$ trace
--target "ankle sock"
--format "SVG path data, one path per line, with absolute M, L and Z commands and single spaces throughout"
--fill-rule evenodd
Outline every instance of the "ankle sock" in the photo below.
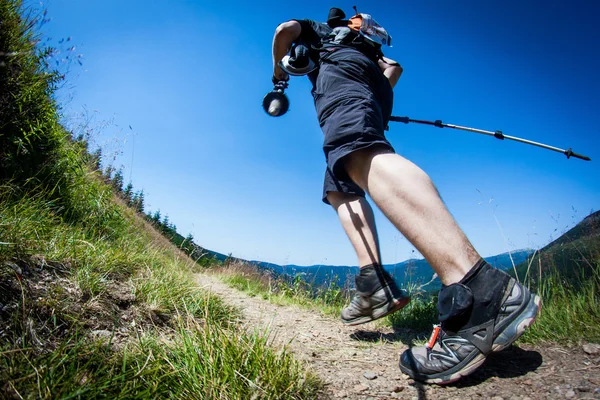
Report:
M 360 268 L 360 272 L 355 278 L 356 289 L 363 294 L 370 295 L 384 287 L 394 283 L 392 276 L 380 265 L 375 263 Z

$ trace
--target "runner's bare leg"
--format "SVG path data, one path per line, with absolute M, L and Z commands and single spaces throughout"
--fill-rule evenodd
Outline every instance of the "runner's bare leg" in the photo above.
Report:
M 374 264 L 374 263 L 381 264 L 380 252 L 374 217 L 372 208 L 364 197 L 338 192 L 328 192 L 327 199 L 337 212 L 344 229 L 357 254 L 359 267 Z
M 439 276 L 443 284 L 448 285 L 460 281 L 479 259 L 479 255 L 447 209 L 433 183 L 426 173 L 410 161 L 395 153 L 376 148 L 369 148 L 349 154 L 344 160 L 344 165 L 349 176 L 357 184 L 370 195 L 374 202 L 392 223 L 417 249 L 425 258 Z M 355 248 L 357 244 L 353 241 Z

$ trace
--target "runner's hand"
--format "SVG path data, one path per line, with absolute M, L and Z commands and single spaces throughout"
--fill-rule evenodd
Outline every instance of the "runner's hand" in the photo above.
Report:
M 287 82 L 289 79 L 289 75 L 285 72 L 278 66 L 276 66 L 274 70 L 274 73 L 272 78 L 272 82 L 275 84 L 281 81 L 283 81 Z

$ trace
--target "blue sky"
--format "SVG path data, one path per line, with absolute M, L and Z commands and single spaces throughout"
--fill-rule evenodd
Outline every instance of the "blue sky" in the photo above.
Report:
M 103 147 L 108 162 L 124 169 L 125 180 L 145 191 L 147 210 L 165 213 L 183 235 L 191 233 L 200 246 L 238 257 L 284 264 L 356 265 L 356 257 L 332 209 L 320 202 L 325 161 L 321 150 L 322 136 L 316 119 L 307 78 L 293 78 L 287 91 L 291 110 L 281 118 L 268 117 L 261 108 L 262 97 L 272 88 L 271 43 L 276 25 L 293 17 L 325 20 L 330 6 L 341 7 L 350 15 L 353 5 L 372 15 L 394 37 L 394 45 L 385 54 L 401 63 L 405 71 L 396 87 L 393 115 L 433 120 L 505 133 L 589 155 L 590 163 L 536 147 L 467 132 L 410 124 L 391 123 L 388 137 L 398 152 L 416 163 L 432 177 L 448 207 L 483 257 L 526 247 L 540 248 L 600 206 L 600 126 L 597 119 L 600 102 L 600 56 L 598 52 L 600 4 L 596 2 L 508 1 L 324 2 L 158 1 L 119 0 L 85 1 L 50 0 L 43 4 L 52 20 L 41 30 L 55 43 L 69 36 L 84 65 L 72 64 L 60 96 L 66 123 L 76 129 L 85 113 L 93 130 L 92 144 Z M 412 246 L 376 211 L 384 264 L 419 256 Z

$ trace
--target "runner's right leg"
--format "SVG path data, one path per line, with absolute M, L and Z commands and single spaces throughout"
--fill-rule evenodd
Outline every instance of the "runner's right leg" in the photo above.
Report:
M 411 300 L 402 293 L 388 272 L 381 267 L 380 254 L 375 223 L 372 209 L 364 197 L 340 192 L 327 192 L 327 199 L 337 212 L 343 227 L 351 242 L 357 254 L 361 273 L 355 277 L 356 287 L 356 293 L 349 306 L 344 309 L 341 314 L 342 321 L 349 325 L 356 325 L 372 321 L 385 316 L 402 308 Z

